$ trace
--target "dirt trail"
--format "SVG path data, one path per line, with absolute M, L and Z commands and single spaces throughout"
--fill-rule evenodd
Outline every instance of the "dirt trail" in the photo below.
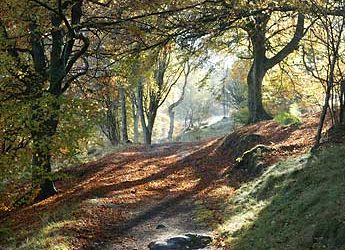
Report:
M 202 143 L 174 144 L 159 145 L 127 151 L 113 156 L 113 161 L 123 155 L 131 158 L 123 168 L 124 175 L 118 172 L 120 179 L 111 183 L 117 187 L 112 190 L 107 191 L 105 196 L 96 199 L 105 201 L 102 206 L 113 206 L 119 210 L 123 210 L 125 219 L 120 222 L 107 228 L 105 233 L 114 235 L 109 242 L 93 242 L 93 247 L 103 249 L 147 249 L 147 245 L 152 241 L 190 232 L 211 234 L 212 229 L 195 221 L 195 202 L 203 192 L 210 189 L 223 182 L 221 174 L 227 166 L 226 164 L 216 166 L 212 156 L 217 140 Z M 127 202 L 120 203 L 121 195 Z M 217 249 L 210 247 L 206 249 Z M 126 176 L 126 172 L 131 174 Z
M 214 152 L 220 139 L 194 143 L 177 143 L 147 146 L 134 146 L 121 152 L 111 154 L 99 160 L 70 169 L 67 174 L 74 178 L 57 182 L 59 194 L 40 203 L 12 212 L 7 222 L 14 231 L 20 231 L 23 224 L 31 226 L 34 230 L 41 227 L 42 216 L 50 213 L 54 221 L 60 220 L 54 212 L 64 209 L 73 210 L 73 222 L 64 224 L 62 230 L 64 235 L 72 236 L 72 244 L 75 249 L 140 249 L 148 249 L 147 246 L 151 241 L 188 232 L 205 233 L 211 233 L 211 227 L 195 222 L 195 200 L 202 200 L 203 195 L 219 185 L 224 185 L 222 174 L 229 165 L 227 160 L 217 156 Z
M 217 203 L 235 192 L 229 183 L 238 181 L 234 179 L 225 179 L 224 174 L 234 162 L 233 148 L 221 153 L 216 150 L 222 139 L 215 139 L 195 143 L 177 143 L 148 146 L 133 146 L 121 152 L 111 154 L 97 161 L 72 168 L 65 172 L 73 178 L 57 182 L 57 186 L 60 192 L 56 195 L 40 203 L 10 212 L 9 216 L 0 220 L 0 224 L 5 223 L 14 232 L 19 232 L 29 225 L 28 234 L 23 236 L 23 240 L 43 227 L 43 219 L 56 222 L 63 222 L 63 227 L 56 232 L 70 238 L 74 249 L 102 249 L 129 250 L 133 249 L 144 250 L 151 241 L 182 233 L 192 232 L 211 233 L 212 229 L 211 224 L 221 224 L 222 216 L 217 211 Z M 236 140 L 246 134 L 259 133 L 262 138 L 262 143 L 275 146 L 275 151 L 268 156 L 266 160 L 271 164 L 289 156 L 297 155 L 306 152 L 311 145 L 314 139 L 317 117 L 310 117 L 299 127 L 282 127 L 271 121 L 259 123 L 239 129 L 236 133 L 229 136 L 226 140 Z M 208 224 L 202 224 L 196 220 L 196 204 L 203 206 L 213 213 Z M 71 218 L 60 218 L 63 209 L 67 210 L 72 214 Z M 219 197 L 218 190 L 222 190 L 223 197 Z

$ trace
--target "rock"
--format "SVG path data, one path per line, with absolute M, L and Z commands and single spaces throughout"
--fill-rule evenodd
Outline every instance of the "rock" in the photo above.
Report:
M 162 224 L 158 224 L 156 227 L 156 229 L 165 229 L 168 227 L 166 225 Z
M 87 154 L 90 155 L 94 154 L 98 151 L 97 150 L 96 148 L 90 148 L 89 150 L 88 148 Z
M 179 236 L 176 236 L 171 238 L 167 240 L 167 243 L 171 245 L 182 246 L 186 246 L 190 245 L 191 241 L 191 238 L 187 236 L 183 235 Z
M 212 237 L 208 235 L 198 234 L 193 234 L 189 233 L 184 235 L 187 236 L 191 239 L 191 249 L 200 249 L 205 247 L 209 245 L 212 241 Z
M 150 250 L 160 250 L 169 249 L 168 246 L 167 242 L 163 241 L 157 241 L 155 242 L 151 242 L 148 246 Z
M 249 178 L 253 178 L 261 173 L 265 166 L 262 161 L 262 160 L 266 153 L 274 150 L 274 149 L 268 146 L 259 144 L 250 149 L 243 153 L 241 157 L 240 157 L 236 160 L 236 164 L 234 166 L 228 173 L 229 176 L 244 175 L 245 179 Z
M 200 249 L 204 248 L 212 242 L 212 237 L 207 235 L 188 233 L 189 234 L 175 236 L 170 238 L 163 241 L 159 241 L 151 242 L 148 246 L 150 250 L 175 250 L 196 249 Z

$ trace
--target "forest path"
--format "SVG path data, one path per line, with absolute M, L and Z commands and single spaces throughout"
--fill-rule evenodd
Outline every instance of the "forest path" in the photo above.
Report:
M 99 160 L 64 170 L 63 174 L 69 176 L 57 182 L 58 194 L 37 204 L 15 209 L 0 216 L 0 225 L 5 225 L 17 234 L 17 242 L 26 242 L 35 235 L 47 241 L 47 245 L 66 240 L 68 245 L 75 249 L 86 249 L 145 250 L 151 241 L 190 232 L 201 233 L 199 232 L 211 233 L 214 228 L 224 223 L 224 201 L 234 195 L 237 184 L 244 180 L 239 174 L 225 177 L 226 170 L 231 169 L 237 155 L 248 148 L 239 147 L 243 150 L 236 153 L 238 149 L 236 142 L 250 134 L 260 134 L 262 144 L 274 146 L 274 151 L 265 157 L 265 165 L 271 165 L 288 157 L 296 156 L 306 153 L 313 144 L 319 116 L 306 117 L 301 126 L 281 126 L 273 121 L 268 121 L 243 127 L 224 139 L 230 146 L 223 152 L 219 150 L 220 138 L 191 143 L 172 143 L 147 146 L 133 145 L 124 150 L 110 154 Z M 216 237 L 216 245 L 222 245 L 221 237 Z
M 221 175 L 226 166 L 217 161 L 213 150 L 218 144 L 218 140 L 210 140 L 205 142 L 195 143 L 178 143 L 158 145 L 133 147 L 121 152 L 110 155 L 95 164 L 103 165 L 103 171 L 94 173 L 94 180 L 90 183 L 90 177 L 86 178 L 88 182 L 98 189 L 90 188 L 91 197 L 83 202 L 85 206 L 89 204 L 87 209 L 91 216 L 91 220 L 95 220 L 94 215 L 98 213 L 89 211 L 102 208 L 105 212 L 99 214 L 100 220 L 106 222 L 101 232 L 102 237 L 88 244 L 87 249 L 147 249 L 149 242 L 190 232 L 203 233 L 211 233 L 211 228 L 195 221 L 195 203 L 201 198 L 203 193 L 208 191 L 223 182 Z M 92 164 L 85 169 L 92 169 Z M 116 211 L 117 216 L 111 215 Z
M 139 249 L 148 249 L 148 244 L 153 241 L 190 232 L 211 234 L 212 226 L 197 222 L 196 204 L 203 204 L 206 195 L 217 187 L 224 185 L 225 181 L 222 175 L 230 163 L 222 157 L 217 157 L 215 151 L 220 139 L 214 139 L 195 143 L 175 143 L 146 146 L 135 146 L 118 153 L 111 154 L 98 161 L 81 166 L 73 171 L 78 177 L 78 185 L 74 184 L 59 194 L 63 200 L 67 197 L 81 201 L 77 216 L 85 224 L 77 229 L 80 249 Z

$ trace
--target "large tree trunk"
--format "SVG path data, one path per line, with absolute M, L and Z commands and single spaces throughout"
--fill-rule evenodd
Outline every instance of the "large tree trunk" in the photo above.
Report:
M 80 57 L 86 53 L 89 45 L 89 39 L 82 34 L 77 35 L 82 14 L 82 0 L 77 0 L 73 4 L 70 10 L 67 4 L 65 8 L 60 4 L 58 4 L 58 10 L 51 13 L 50 25 L 52 25 L 50 42 L 51 46 L 45 43 L 47 35 L 43 35 L 36 19 L 29 24 L 30 33 L 31 55 L 35 72 L 34 77 L 27 90 L 31 98 L 36 101 L 32 106 L 30 130 L 32 138 L 32 183 L 34 189 L 39 188 L 39 193 L 35 201 L 43 200 L 55 194 L 56 190 L 52 177 L 51 161 L 54 135 L 56 135 L 59 118 L 60 108 L 59 97 L 69 88 L 71 83 L 78 77 L 86 73 L 86 71 L 79 72 L 69 78 L 67 77 L 74 65 Z M 64 10 L 72 12 L 70 21 L 66 19 L 62 26 Z M 77 40 L 82 41 L 75 50 L 74 45 Z M 69 22 L 69 32 L 65 31 L 66 26 L 66 22 Z M 49 55 L 45 54 L 50 51 Z
M 249 123 L 254 123 L 263 120 L 271 119 L 272 117 L 264 110 L 262 99 L 262 85 L 264 77 L 268 70 L 278 64 L 297 48 L 298 45 L 303 36 L 304 28 L 304 15 L 298 13 L 298 18 L 294 35 L 290 41 L 277 53 L 272 58 L 267 58 L 266 54 L 268 39 L 266 38 L 267 24 L 270 18 L 269 15 L 261 14 L 256 16 L 254 21 L 248 23 L 245 28 L 250 38 L 253 49 L 253 62 L 247 77 L 248 93 Z
M 127 122 L 127 113 L 126 102 L 125 89 L 121 87 L 120 89 L 120 93 L 121 111 L 121 126 L 122 142 L 124 143 L 128 143 L 129 141 L 128 137 Z
M 249 123 L 254 123 L 263 120 L 267 120 L 272 118 L 266 111 L 263 106 L 262 99 L 262 87 L 263 79 L 266 73 L 262 60 L 260 53 L 258 53 L 255 57 L 247 78 L 248 90 L 248 97 L 249 119 Z
M 51 166 L 51 151 L 52 139 L 56 132 L 58 123 L 58 114 L 60 107 L 56 98 L 52 97 L 49 104 L 50 109 L 48 110 L 40 104 L 35 104 L 33 107 L 32 119 L 33 123 L 32 132 L 31 132 L 33 141 L 32 152 L 32 177 L 33 189 L 39 189 L 39 192 L 35 200 L 38 201 L 45 199 L 57 193 L 51 174 L 52 171 Z

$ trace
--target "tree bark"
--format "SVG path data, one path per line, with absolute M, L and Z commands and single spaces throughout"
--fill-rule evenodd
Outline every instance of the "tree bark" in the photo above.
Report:
M 334 74 L 336 63 L 338 56 L 338 52 L 337 50 L 335 54 L 331 56 L 329 69 L 329 73 L 327 81 L 327 86 L 325 98 L 323 107 L 317 131 L 316 140 L 313 149 L 316 149 L 320 144 L 321 139 L 322 135 L 322 132 L 328 108 L 329 108 L 329 102 L 331 98 L 331 93 L 333 89 L 334 85 Z
M 167 140 L 171 142 L 173 140 L 174 124 L 175 118 L 175 114 L 174 109 L 178 106 L 180 105 L 184 98 L 185 93 L 185 89 L 188 82 L 188 77 L 190 73 L 191 69 L 189 62 L 187 62 L 184 68 L 184 85 L 183 85 L 181 94 L 178 100 L 172 104 L 168 107 L 169 119 L 169 128 Z
M 171 110 L 169 106 L 169 126 L 168 137 L 168 141 L 172 142 L 173 140 L 174 124 L 175 117 L 175 113 L 172 108 Z
M 273 119 L 266 111 L 263 106 L 262 97 L 262 85 L 264 77 L 268 70 L 278 64 L 297 48 L 298 45 L 303 36 L 304 28 L 304 15 L 299 14 L 294 35 L 290 42 L 283 47 L 276 55 L 271 58 L 266 58 L 267 45 L 266 32 L 268 23 L 270 16 L 263 14 L 255 17 L 255 21 L 248 23 L 245 29 L 249 36 L 253 49 L 253 61 L 247 77 L 248 91 L 248 95 L 249 123 L 253 123 L 264 120 Z
M 104 122 L 101 126 L 101 129 L 108 139 L 113 146 L 117 146 L 118 145 L 120 141 L 119 137 L 120 137 L 119 133 L 118 118 L 118 106 L 115 100 L 107 100 L 107 106 L 108 108 L 105 115 Z
M 51 151 L 52 139 L 56 132 L 58 124 L 58 113 L 60 109 L 60 105 L 58 104 L 58 100 L 54 97 L 50 97 L 53 99 L 49 100 L 48 99 L 51 109 L 45 109 L 42 104 L 36 103 L 33 107 L 32 116 L 32 120 L 34 124 L 31 130 L 32 138 L 33 142 L 32 151 L 32 175 L 33 189 L 39 189 L 39 193 L 35 199 L 35 201 L 39 201 L 47 198 L 57 193 L 51 174 L 52 173 L 51 162 Z
M 125 90 L 122 86 L 119 91 L 120 91 L 121 112 L 121 126 L 122 142 L 124 143 L 128 143 L 129 141 L 128 137 L 127 122 L 127 114 L 126 99 Z
M 138 143 L 139 141 L 139 125 L 138 110 L 137 101 L 135 95 L 133 95 L 132 100 L 132 107 L 133 125 L 133 137 L 134 143 Z
M 137 95 L 138 113 L 141 122 L 141 126 L 143 131 L 144 139 L 144 143 L 150 145 L 151 143 L 151 134 L 149 130 L 149 128 L 146 121 L 145 114 L 143 99 L 143 79 L 141 78 L 138 82 L 137 91 Z

